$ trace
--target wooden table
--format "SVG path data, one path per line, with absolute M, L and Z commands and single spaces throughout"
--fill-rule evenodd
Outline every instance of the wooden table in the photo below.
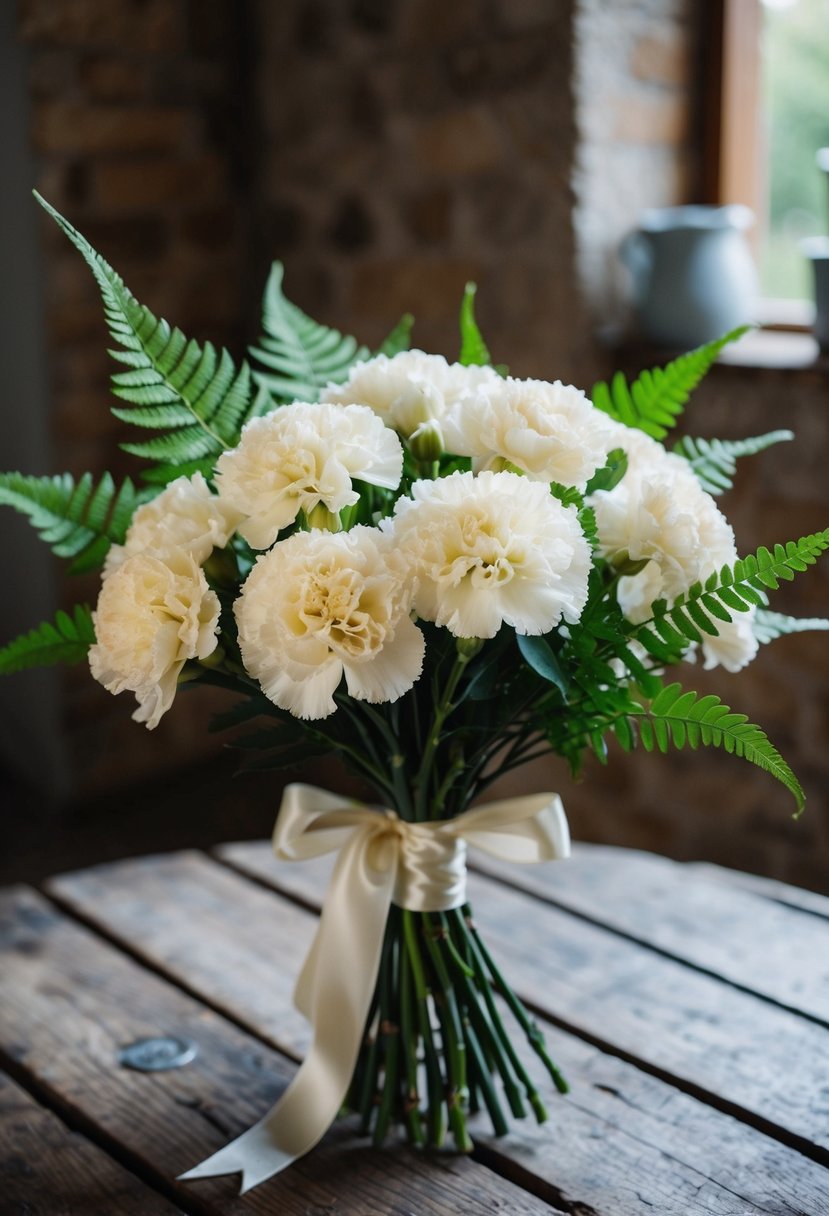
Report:
M 231 1177 L 180 1185 L 173 1178 L 251 1124 L 270 1106 L 307 1048 L 308 1028 L 290 1004 L 293 982 L 310 941 L 328 864 L 277 865 L 265 843 L 223 846 L 213 856 L 192 852 L 125 861 L 55 878 L 41 892 L 18 886 L 0 894 L 0 1213 L 22 1216 L 270 1213 L 282 1216 L 474 1216 L 567 1213 L 571 1216 L 829 1214 L 829 899 L 705 866 L 680 865 L 642 853 L 582 846 L 570 863 L 517 870 L 491 862 L 472 879 L 476 918 L 516 988 L 545 1023 L 548 1044 L 572 1084 L 566 1099 L 549 1094 L 551 1118 L 546 1127 L 520 1126 L 502 1141 L 481 1134 L 474 1157 L 420 1156 L 405 1148 L 371 1151 L 344 1121 L 307 1158 L 240 1199 Z M 119 1048 L 147 1035 L 183 1035 L 199 1045 L 195 1061 L 179 1069 L 145 1074 L 118 1065 Z

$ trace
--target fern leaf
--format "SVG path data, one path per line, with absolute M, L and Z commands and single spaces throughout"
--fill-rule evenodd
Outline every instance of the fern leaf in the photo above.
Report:
M 90 474 L 86 474 L 76 483 L 70 474 L 42 477 L 28 476 L 13 472 L 0 475 L 0 504 L 11 506 L 28 517 L 32 525 L 57 556 L 72 559 L 70 573 L 80 573 L 100 568 L 111 544 L 122 542 L 135 509 L 147 497 L 146 493 L 137 491 L 128 477 L 117 490 L 111 475 L 105 473 L 96 487 Z
M 656 636 L 671 647 L 684 640 L 685 644 L 702 642 L 702 634 L 718 636 L 717 621 L 731 621 L 734 612 L 745 612 L 755 605 L 760 611 L 765 608 L 767 590 L 778 590 L 781 581 L 792 581 L 796 575 L 815 563 L 818 556 L 829 548 L 829 529 L 785 544 L 777 544 L 772 551 L 764 547 L 711 575 L 704 584 L 698 582 L 669 606 L 663 599 L 652 604 L 652 618 L 632 628 L 631 635 L 647 645 L 648 636 Z M 766 615 L 781 622 L 795 619 Z M 788 629 L 783 627 L 781 632 L 794 632 L 796 628 Z M 821 628 L 820 624 L 803 627 Z
M 766 644 L 782 636 L 800 632 L 829 630 L 829 619 L 821 618 L 797 618 L 763 609 L 758 609 L 753 624 L 754 635 L 761 644 Z
M 461 348 L 459 361 L 463 366 L 478 365 L 489 365 L 491 361 L 490 353 L 479 329 L 474 313 L 474 300 L 477 289 L 476 283 L 468 282 L 465 287 L 460 313 Z
M 89 265 L 101 291 L 108 329 L 119 348 L 109 353 L 129 370 L 116 373 L 112 379 L 113 392 L 125 404 L 112 410 L 120 420 L 161 432 L 157 438 L 143 443 L 122 444 L 124 451 L 175 466 L 194 461 L 211 461 L 236 444 L 242 427 L 252 412 L 250 372 L 245 362 L 237 370 L 227 350 L 217 351 L 209 341 L 202 346 L 157 317 L 135 299 L 120 277 L 64 217 L 36 193 L 36 198 L 74 244 Z
M 609 387 L 604 381 L 595 385 L 592 394 L 593 405 L 624 425 L 638 428 L 659 441 L 676 422 L 691 392 L 709 369 L 725 345 L 740 338 L 750 327 L 742 326 L 718 339 L 681 356 L 664 367 L 643 372 L 630 386 L 622 372 L 617 372 Z
M 410 348 L 411 336 L 414 323 L 413 314 L 405 313 L 380 346 L 376 353 L 384 355 L 390 358 Z
M 791 769 L 759 727 L 749 722 L 746 715 L 734 712 L 712 693 L 700 698 L 696 692 L 684 692 L 679 683 L 665 686 L 649 706 L 638 707 L 636 717 L 643 746 L 648 750 L 658 749 L 666 753 L 671 745 L 677 748 L 703 745 L 719 747 L 756 765 L 773 776 L 785 786 L 795 799 L 798 815 L 803 810 L 805 797 L 801 786 Z
M 84 659 L 90 646 L 95 640 L 91 612 L 86 605 L 77 605 L 70 617 L 66 612 L 58 611 L 54 622 L 45 622 L 26 634 L 15 639 L 0 650 L 0 673 L 7 674 L 28 668 L 53 665 L 60 663 L 75 663 Z
M 673 451 L 688 461 L 704 489 L 712 495 L 718 495 L 732 488 L 737 458 L 756 454 L 777 443 L 792 440 L 795 434 L 788 430 L 775 430 L 764 435 L 735 441 L 684 437 L 674 445 Z
M 327 384 L 344 381 L 353 363 L 369 358 L 370 352 L 353 338 L 316 322 L 285 297 L 282 289 L 283 265 L 274 261 L 265 289 L 262 311 L 263 334 L 256 345 L 250 348 L 250 356 L 260 367 L 254 373 L 254 380 L 282 402 L 298 400 L 316 401 Z

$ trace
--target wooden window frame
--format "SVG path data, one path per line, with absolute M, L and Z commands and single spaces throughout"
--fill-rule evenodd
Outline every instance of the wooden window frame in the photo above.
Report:
M 761 46 L 762 16 L 760 0 L 711 0 L 706 6 L 702 33 L 704 50 L 704 135 L 702 171 L 703 200 L 712 204 L 743 203 L 752 210 L 758 220 L 747 236 L 756 256 L 759 251 L 760 236 L 765 223 L 767 158 L 766 138 L 761 123 Z M 809 331 L 811 305 L 808 301 L 768 299 L 761 304 L 761 320 L 765 328 L 800 331 Z

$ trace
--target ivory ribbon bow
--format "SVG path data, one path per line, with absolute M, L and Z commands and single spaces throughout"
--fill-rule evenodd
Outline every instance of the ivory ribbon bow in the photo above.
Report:
M 391 903 L 418 912 L 448 911 L 466 902 L 466 843 L 509 861 L 531 863 L 569 855 L 569 831 L 560 798 L 555 794 L 541 794 L 490 803 L 447 821 L 408 823 L 391 811 L 376 811 L 355 802 L 345 806 L 340 798 L 314 787 L 294 783 L 285 790 L 273 838 L 275 854 L 282 860 L 301 860 L 335 851 L 339 853 L 323 904 L 319 927 L 295 987 L 295 1005 L 310 1021 L 314 1032 L 308 1055 L 288 1089 L 264 1118 L 238 1138 L 180 1177 L 185 1180 L 241 1172 L 241 1194 L 272 1176 L 314 1147 L 335 1119 L 347 1093 L 364 1033 L 379 966 L 386 923 Z

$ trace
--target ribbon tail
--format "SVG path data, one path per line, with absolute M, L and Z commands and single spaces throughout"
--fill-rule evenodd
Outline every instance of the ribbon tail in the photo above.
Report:
M 178 1180 L 188 1181 L 237 1173 L 241 1174 L 240 1196 L 291 1164 L 295 1157 L 284 1152 L 275 1140 L 271 1130 L 270 1119 L 278 1107 L 274 1107 L 272 1112 L 242 1135 L 191 1169 L 179 1175 Z
M 187 1180 L 241 1172 L 241 1194 L 281 1171 L 315 1146 L 335 1120 L 348 1091 L 362 1040 L 377 977 L 395 876 L 394 864 L 377 869 L 368 860 L 372 828 L 356 829 L 339 854 L 326 896 L 314 946 L 315 973 L 306 977 L 305 990 L 311 1007 L 307 1011 L 313 1026 L 313 1040 L 304 1062 L 280 1099 L 262 1120 L 235 1140 L 180 1177 Z

